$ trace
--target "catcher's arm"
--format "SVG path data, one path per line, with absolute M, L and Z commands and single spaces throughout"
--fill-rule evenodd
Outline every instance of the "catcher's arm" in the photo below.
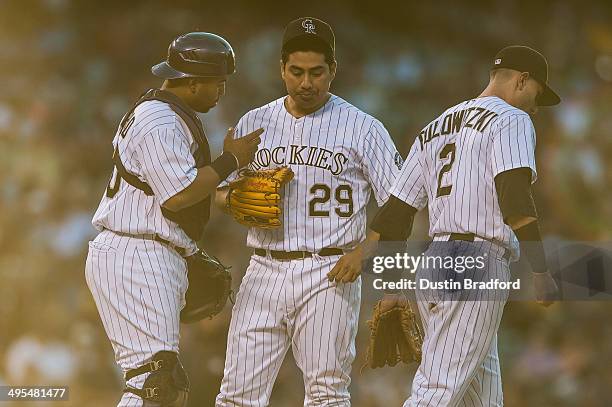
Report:
M 193 205 L 203 200 L 213 192 L 221 181 L 225 179 L 232 172 L 241 166 L 245 165 L 252 160 L 257 150 L 257 146 L 261 142 L 260 135 L 264 132 L 261 128 L 239 139 L 234 139 L 234 130 L 230 128 L 226 136 L 224 143 L 224 152 L 210 165 L 199 169 L 196 177 L 190 185 L 164 202 L 162 206 L 171 211 L 178 211 L 182 209 Z

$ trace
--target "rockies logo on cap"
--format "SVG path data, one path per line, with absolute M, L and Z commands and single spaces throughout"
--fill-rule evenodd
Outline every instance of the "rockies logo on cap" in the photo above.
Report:
M 332 28 L 325 22 L 314 17 L 302 17 L 292 21 L 285 27 L 285 31 L 283 35 L 282 47 L 284 49 L 287 44 L 298 38 L 307 41 L 319 41 L 323 43 L 331 50 L 332 54 L 335 52 L 335 37 Z
M 313 23 L 312 19 L 305 19 L 301 24 L 307 34 L 317 34 L 315 31 L 315 26 Z

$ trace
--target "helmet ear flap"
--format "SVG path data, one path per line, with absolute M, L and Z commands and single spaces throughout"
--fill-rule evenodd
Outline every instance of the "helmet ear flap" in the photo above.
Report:
M 235 73 L 236 67 L 235 55 L 232 49 L 230 51 L 227 56 L 227 75 L 229 75 Z

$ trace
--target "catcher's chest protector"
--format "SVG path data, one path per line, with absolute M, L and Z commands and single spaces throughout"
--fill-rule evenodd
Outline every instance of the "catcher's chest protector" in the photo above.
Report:
M 211 164 L 210 148 L 201 122 L 194 112 L 172 93 L 157 89 L 151 89 L 142 95 L 132 108 L 124 117 L 122 121 L 129 120 L 137 106 L 146 101 L 157 100 L 168 104 L 171 108 L 187 125 L 198 147 L 193 155 L 198 169 Z M 162 214 L 168 219 L 177 223 L 191 239 L 198 241 L 202 236 L 210 215 L 211 195 L 205 199 L 196 204 L 176 212 L 170 211 L 162 207 Z M 126 171 L 119 159 L 117 149 L 115 149 L 114 161 L 121 176 L 128 183 L 149 195 L 154 195 L 150 186 Z

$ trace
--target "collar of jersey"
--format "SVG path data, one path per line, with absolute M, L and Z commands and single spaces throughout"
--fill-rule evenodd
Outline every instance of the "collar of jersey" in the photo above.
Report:
M 285 100 L 288 96 L 283 97 L 280 99 L 281 101 L 283 111 L 291 118 L 296 121 L 300 121 L 308 117 L 314 117 L 323 112 L 326 106 L 330 105 L 329 104 L 334 102 L 334 101 L 339 97 L 330 92 L 330 97 L 327 102 L 323 105 L 317 110 L 307 115 L 297 118 L 290 113 L 287 109 L 285 105 Z

